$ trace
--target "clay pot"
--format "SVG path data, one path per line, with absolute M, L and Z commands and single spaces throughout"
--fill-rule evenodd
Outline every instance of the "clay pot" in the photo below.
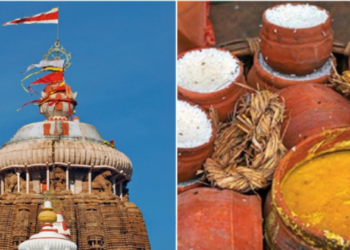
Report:
M 273 92 L 277 92 L 279 88 L 280 89 L 291 86 L 299 85 L 303 85 L 311 83 L 327 83 L 328 81 L 329 75 L 324 75 L 320 77 L 314 79 L 310 79 L 301 81 L 297 80 L 291 80 L 284 78 L 276 76 L 270 73 L 263 68 L 259 60 L 258 61 L 259 52 L 256 52 L 254 56 L 254 62 L 253 66 L 250 70 L 247 77 L 247 84 L 252 87 L 256 89 L 260 88 L 261 89 L 267 89 Z M 335 64 L 335 59 L 333 61 Z
M 177 174 L 179 183 L 184 182 L 191 181 L 189 180 L 195 179 L 198 170 L 202 169 L 202 166 L 206 159 L 212 155 L 214 146 L 214 142 L 216 135 L 216 128 L 212 122 L 212 130 L 213 132 L 208 142 L 196 147 L 190 148 L 177 148 Z M 196 106 L 206 113 L 208 119 L 210 120 L 210 116 L 204 109 L 199 106 Z M 192 105 L 194 103 L 188 102 Z
M 184 192 L 178 196 L 178 250 L 200 249 L 201 250 L 238 250 L 249 249 L 260 250 L 263 248 L 262 237 L 261 201 L 259 196 L 253 195 L 249 196 L 240 194 L 230 190 L 220 190 L 212 188 L 197 188 Z
M 247 85 L 257 90 L 268 90 L 274 93 L 279 91 L 279 89 L 269 84 L 269 83 L 273 78 L 273 76 L 269 75 L 264 77 L 268 79 L 266 81 L 262 79 L 264 78 L 259 75 L 265 74 L 263 73 L 268 74 L 267 72 L 263 72 L 259 74 L 257 71 L 257 68 L 254 64 L 247 75 Z
M 203 175 L 199 175 L 201 176 L 197 176 L 195 179 L 185 182 L 178 183 L 177 188 L 177 193 L 178 195 L 182 193 L 191 189 L 197 188 L 203 186 L 204 180 L 205 182 L 205 176 Z
M 246 83 L 243 73 L 243 66 L 241 63 L 240 68 L 240 73 L 236 79 L 227 87 L 218 91 L 209 93 L 200 93 L 188 90 L 178 85 L 177 87 L 178 93 L 183 99 L 191 101 L 203 107 L 204 109 L 209 110 L 210 107 L 217 109 L 220 121 L 224 122 L 228 120 L 230 114 L 234 108 L 236 102 L 243 94 L 247 93 L 247 89 L 242 87 L 238 86 L 235 82 L 245 85 Z M 189 52 L 194 50 L 189 51 L 185 52 L 178 55 L 178 59 L 182 58 L 185 54 Z M 234 59 L 239 60 L 238 58 L 231 54 Z M 217 50 L 227 51 L 227 50 L 216 48 Z M 194 49 L 197 50 L 202 50 L 200 49 Z
M 215 38 L 214 31 L 213 27 L 209 18 L 209 14 L 210 2 L 199 1 L 195 2 L 179 1 L 177 4 L 177 43 L 178 53 L 191 49 L 199 47 L 209 47 L 215 45 Z
M 272 201 L 265 204 L 265 209 L 264 213 L 268 214 L 265 220 L 265 236 L 267 243 L 271 249 L 281 250 L 290 249 L 302 249 L 306 250 L 323 249 L 349 249 L 350 243 L 350 236 L 342 237 L 338 236 L 337 240 L 326 237 L 324 231 L 306 223 L 299 219 L 287 206 L 283 198 L 281 191 L 281 182 L 286 175 L 293 169 L 296 164 L 302 164 L 319 156 L 326 153 L 346 150 L 350 150 L 350 144 L 343 141 L 349 142 L 350 138 L 350 127 L 328 130 L 308 138 L 300 143 L 295 149 L 288 152 L 281 161 L 278 166 L 274 175 L 270 197 L 271 196 Z
M 328 19 L 322 24 L 308 28 L 300 28 L 294 29 L 281 27 L 268 22 L 266 18 L 266 10 L 262 17 L 262 28 L 260 31 L 259 36 L 261 40 L 260 45 L 260 49 L 265 59 L 268 58 L 267 63 L 275 70 L 281 73 L 303 75 L 311 73 L 316 69 L 320 68 L 327 60 L 332 52 L 333 42 L 333 31 L 331 27 L 331 15 L 328 11 Z M 317 7 L 319 9 L 324 10 L 323 8 Z M 276 7 L 274 6 L 268 9 Z
M 317 84 L 309 84 L 307 85 L 298 85 L 282 89 L 279 93 L 281 97 L 285 100 L 285 118 L 282 125 L 282 131 L 285 131 L 283 142 L 287 148 L 291 148 L 310 136 L 321 132 L 328 129 L 350 126 L 350 104 L 345 98 L 325 85 Z

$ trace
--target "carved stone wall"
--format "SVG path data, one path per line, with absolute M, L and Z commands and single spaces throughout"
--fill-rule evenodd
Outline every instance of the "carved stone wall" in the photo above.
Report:
M 134 244 L 135 242 L 135 248 L 138 250 L 147 249 L 147 246 L 149 246 L 149 242 L 147 233 L 144 220 L 141 212 L 137 206 L 133 203 L 129 202 L 124 202 L 126 203 L 123 203 L 126 208 L 126 209 L 128 216 L 128 222 L 132 231 L 133 239 Z
M 94 176 L 92 177 L 91 186 L 91 192 L 95 194 L 98 194 L 103 192 L 108 194 L 112 194 L 112 183 L 110 179 L 112 175 L 112 172 L 108 170 L 102 170 L 97 173 L 94 173 Z M 82 193 L 88 193 L 89 189 L 88 188 L 88 175 L 87 175 L 83 178 L 82 187 Z
M 67 226 L 71 231 L 72 241 L 77 244 L 79 250 L 150 250 L 146 228 L 140 210 L 132 203 L 126 202 L 122 202 L 117 195 L 102 193 L 98 195 L 94 194 L 73 194 L 65 191 L 49 194 L 47 193 L 43 194 L 6 193 L 0 196 L 0 250 L 13 250 L 17 249 L 17 242 L 23 241 L 29 238 L 30 236 L 39 232 L 41 228 L 41 223 L 36 219 L 41 210 L 41 206 L 45 198 L 51 197 L 54 208 L 59 207 L 66 222 Z
M 18 179 L 16 174 L 11 171 L 9 172 L 7 172 L 5 176 L 5 191 L 8 192 L 17 192 L 18 188 L 17 184 Z M 20 191 L 22 192 L 26 192 L 26 182 L 21 176 L 20 179 Z
M 10 236 L 8 244 L 10 247 L 10 249 L 18 249 L 19 244 L 29 238 L 31 231 L 33 234 L 36 230 L 36 226 L 38 222 L 37 219 L 38 206 L 31 204 L 29 205 L 14 205 L 14 212 L 12 217 L 12 221 L 13 221 L 11 230 L 13 233 L 11 238 Z
M 53 190 L 58 191 L 65 190 L 66 188 L 66 174 L 64 169 L 60 167 L 56 167 L 55 170 L 51 170 L 50 173 L 50 177 L 51 183 L 50 188 Z

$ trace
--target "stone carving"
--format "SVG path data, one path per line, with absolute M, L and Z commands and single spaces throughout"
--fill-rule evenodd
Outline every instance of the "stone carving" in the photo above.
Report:
M 16 174 L 15 174 L 11 172 L 10 172 L 6 174 L 5 181 L 5 191 L 9 192 L 13 192 L 17 184 L 17 178 Z
M 25 206 L 21 206 L 16 209 L 17 211 L 14 221 L 13 225 L 13 232 L 12 237 L 13 235 L 12 242 L 12 249 L 17 249 L 18 245 L 29 237 L 30 225 L 30 209 Z
M 129 202 L 129 190 L 126 186 L 127 184 L 123 186 L 123 191 L 122 189 L 123 193 L 123 196 L 122 201 L 125 202 Z
M 17 175 L 11 172 L 10 172 L 6 174 L 5 181 L 5 191 L 10 192 L 17 192 L 18 188 L 17 187 Z M 20 190 L 21 192 L 25 192 L 26 190 L 26 182 L 21 176 L 20 179 Z
M 74 194 L 68 195 L 58 191 L 57 194 L 52 196 L 52 202 L 59 200 L 61 205 L 55 204 L 55 208 L 61 211 L 71 232 L 72 240 L 78 244 L 78 249 L 87 250 L 103 250 L 112 249 L 129 250 L 131 245 L 136 249 L 141 249 L 150 250 L 146 227 L 141 213 L 136 206 L 126 202 L 123 206 L 116 195 L 86 194 Z M 40 224 L 37 224 L 37 216 L 42 210 L 43 201 L 49 197 L 40 194 L 12 193 L 7 192 L 0 196 L 0 216 L 1 222 L 0 229 L 0 233 L 3 237 L 1 242 L 0 249 L 16 249 L 19 244 L 34 234 L 38 233 L 41 228 Z M 99 174 L 103 175 L 104 171 Z
M 91 186 L 92 190 L 94 193 L 99 192 L 112 193 L 112 184 L 110 180 L 108 180 L 108 177 L 111 177 L 112 175 L 111 171 L 108 170 L 96 176 L 92 182 Z
M 112 175 L 111 171 L 107 170 L 106 170 L 96 176 L 91 183 L 91 192 L 95 194 L 102 192 L 109 194 L 112 194 L 112 184 L 110 180 L 109 179 Z M 84 181 L 83 184 L 83 188 L 82 192 L 87 193 L 89 189 L 88 186 L 88 181 Z M 88 180 L 88 177 L 86 177 L 86 180 Z
M 84 234 L 88 237 L 86 238 L 88 249 L 106 249 L 102 246 L 104 246 L 104 229 L 103 225 L 102 216 L 99 208 L 98 205 L 87 205 L 86 207 L 84 206 L 85 207 L 80 206 L 80 212 L 85 215 L 84 216 Z
M 14 225 L 14 230 L 15 232 L 19 232 L 23 230 L 23 228 L 28 228 L 29 226 L 29 216 L 30 212 L 28 208 L 24 207 L 20 207 L 22 208 L 19 208 L 18 213 L 17 213 Z
M 66 190 L 66 174 L 64 170 L 60 167 L 56 167 L 54 171 L 50 172 L 50 177 L 52 185 L 52 189 L 56 191 Z
M 35 182 L 31 181 L 29 183 L 29 193 L 36 193 L 34 190 L 34 183 Z
M 122 201 L 125 202 L 129 202 L 129 194 L 128 193 L 124 195 L 123 196 Z

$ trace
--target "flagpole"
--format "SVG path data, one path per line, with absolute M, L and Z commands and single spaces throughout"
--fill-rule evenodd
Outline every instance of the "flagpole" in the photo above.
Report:
M 57 42 L 59 39 L 59 24 L 57 22 Z
M 58 17 L 59 14 L 57 10 L 57 41 L 59 41 L 59 20 L 58 22 L 59 18 L 58 20 L 59 16 Z M 58 10 L 58 7 L 57 8 Z

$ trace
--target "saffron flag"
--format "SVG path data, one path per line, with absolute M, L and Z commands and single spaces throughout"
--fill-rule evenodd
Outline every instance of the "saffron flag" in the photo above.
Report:
M 42 84 L 47 83 L 51 83 L 61 81 L 63 81 L 63 72 L 54 72 L 49 74 L 48 74 L 41 78 L 31 83 L 31 85 Z
M 63 82 L 64 78 L 63 77 L 63 72 L 61 71 L 59 72 L 55 72 L 48 74 L 41 78 L 33 82 L 28 86 L 28 90 L 35 92 L 37 91 L 31 89 L 31 87 L 32 85 L 45 84 L 57 82 Z
M 42 72 L 47 71 L 62 72 L 63 70 L 63 68 L 53 67 L 44 67 L 44 68 L 27 76 L 23 79 L 21 80 L 21 84 L 24 90 L 29 93 L 23 84 L 23 81 L 34 75 Z
M 26 72 L 25 73 L 32 69 L 36 67 L 50 67 L 48 66 L 59 68 L 63 68 L 64 62 L 64 60 L 43 60 L 38 63 L 40 64 L 33 64 L 29 66 L 28 67 Z
M 37 23 L 42 24 L 46 23 L 47 24 L 49 23 L 58 24 L 58 6 L 57 8 L 53 8 L 53 9 L 47 12 L 40 13 L 36 15 L 28 17 L 20 18 L 4 23 L 4 26 L 9 25 L 28 24 L 33 24 Z

